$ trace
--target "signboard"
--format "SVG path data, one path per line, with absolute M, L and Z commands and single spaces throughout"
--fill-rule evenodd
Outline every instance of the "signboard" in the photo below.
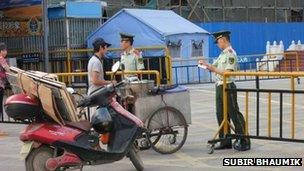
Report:
M 0 3 L 0 10 L 9 8 L 13 8 L 25 6 L 29 6 L 41 4 L 41 1 L 43 0 L 1 0 Z
M 31 18 L 27 21 L 6 21 L 0 22 L 0 37 L 15 37 L 26 36 L 41 35 L 41 31 L 42 25 L 41 21 L 36 17 L 32 17 L 34 18 Z

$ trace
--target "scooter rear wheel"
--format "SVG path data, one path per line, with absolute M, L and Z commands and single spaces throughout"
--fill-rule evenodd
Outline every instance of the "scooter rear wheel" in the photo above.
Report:
M 144 169 L 144 165 L 142 160 L 138 153 L 139 150 L 136 150 L 134 146 L 129 152 L 129 155 L 128 155 L 132 163 L 136 169 L 138 171 L 143 171 Z
M 34 148 L 30 153 L 25 160 L 26 171 L 48 171 L 46 167 L 46 164 L 47 160 L 53 157 L 54 151 L 53 149 L 47 146 L 42 146 L 38 148 Z

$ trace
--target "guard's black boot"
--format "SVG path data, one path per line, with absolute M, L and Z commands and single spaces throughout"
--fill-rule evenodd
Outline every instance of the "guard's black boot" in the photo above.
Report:
M 250 139 L 246 139 L 242 138 L 243 139 L 237 139 L 233 144 L 233 148 L 236 150 L 241 151 L 245 151 L 250 150 L 251 146 L 251 144 Z
M 232 148 L 232 144 L 231 141 L 229 142 L 220 142 L 220 144 L 216 145 L 214 148 L 214 150 L 218 150 L 231 149 Z

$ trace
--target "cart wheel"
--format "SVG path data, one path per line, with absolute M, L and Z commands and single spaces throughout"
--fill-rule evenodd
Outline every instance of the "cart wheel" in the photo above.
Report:
M 143 139 L 138 140 L 140 145 L 139 148 L 141 150 L 146 150 L 150 148 L 151 147 L 149 141 L 145 138 L 141 138 Z
M 150 117 L 147 124 L 148 134 L 147 132 L 147 137 L 152 148 L 157 152 L 164 154 L 171 154 L 179 150 L 184 144 L 186 140 L 188 131 L 188 126 L 184 117 L 182 113 L 173 107 L 167 106 L 160 108 L 153 113 Z
M 174 133 L 174 135 L 169 137 L 169 140 L 170 144 L 175 144 L 176 142 L 176 135 Z
M 214 144 L 208 144 L 207 146 L 208 150 L 208 154 L 213 154 L 214 152 Z
M 155 132 L 154 130 L 152 134 L 152 132 L 148 132 L 147 135 L 147 139 L 149 143 L 150 144 L 151 144 L 155 145 L 160 139 L 162 135 L 162 134 L 161 130 L 155 130 Z

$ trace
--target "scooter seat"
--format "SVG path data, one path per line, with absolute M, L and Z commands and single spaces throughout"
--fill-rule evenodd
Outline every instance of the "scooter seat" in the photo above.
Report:
M 67 125 L 72 127 L 86 131 L 89 131 L 92 127 L 91 123 L 89 121 L 85 120 L 82 120 L 78 122 L 68 122 Z

